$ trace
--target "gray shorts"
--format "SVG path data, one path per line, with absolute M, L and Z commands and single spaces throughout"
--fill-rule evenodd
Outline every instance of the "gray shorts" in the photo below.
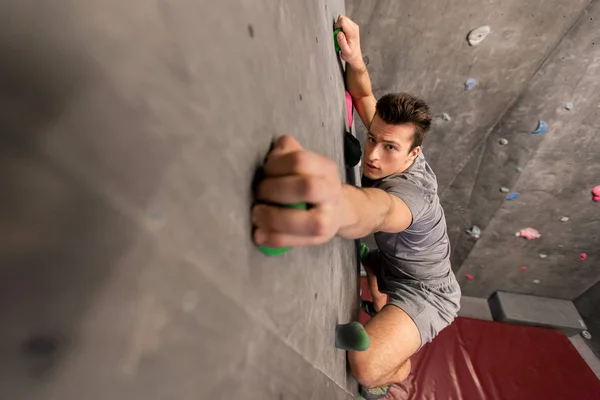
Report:
M 372 271 L 377 278 L 379 291 L 389 296 L 388 303 L 397 306 L 408 314 L 416 324 L 421 336 L 421 347 L 432 340 L 437 334 L 454 320 L 460 307 L 461 290 L 453 272 L 449 272 L 448 276 L 442 279 L 421 281 L 412 279 L 399 279 L 391 275 L 386 269 L 386 264 L 378 250 L 371 250 L 363 261 L 364 265 Z

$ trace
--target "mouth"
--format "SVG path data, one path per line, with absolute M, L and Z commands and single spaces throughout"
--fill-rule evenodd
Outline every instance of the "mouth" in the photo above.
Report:
M 372 170 L 377 170 L 380 168 L 375 167 L 373 164 L 367 163 L 366 164 L 367 168 L 368 168 Z

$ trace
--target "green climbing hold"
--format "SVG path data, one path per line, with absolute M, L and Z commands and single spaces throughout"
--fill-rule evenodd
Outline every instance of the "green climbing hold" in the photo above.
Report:
M 260 251 L 264 254 L 268 256 L 276 256 L 281 255 L 285 253 L 290 250 L 290 247 L 278 248 L 273 248 L 261 245 L 258 246 Z M 294 204 L 283 205 L 285 206 L 283 207 L 296 209 L 307 210 L 307 203 L 296 203 Z
M 368 246 L 363 243 L 361 243 L 360 248 L 360 257 L 362 261 L 368 254 L 369 254 L 370 250 Z
M 334 42 L 335 46 L 335 51 L 340 53 L 341 49 L 338 43 L 337 38 L 338 33 L 342 32 L 342 29 L 340 28 L 338 28 L 333 31 Z
M 520 173 L 524 171 L 524 168 L 520 167 L 516 167 L 516 172 Z
M 347 324 L 337 325 L 335 331 L 335 344 L 336 348 L 343 350 L 366 351 L 370 345 L 370 339 L 362 324 L 355 321 Z

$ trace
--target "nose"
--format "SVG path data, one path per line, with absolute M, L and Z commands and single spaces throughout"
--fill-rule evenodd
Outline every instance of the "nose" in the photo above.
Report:
M 377 148 L 377 146 L 368 146 L 370 147 L 366 152 L 366 157 L 369 162 L 374 162 L 378 160 L 379 158 L 379 152 Z

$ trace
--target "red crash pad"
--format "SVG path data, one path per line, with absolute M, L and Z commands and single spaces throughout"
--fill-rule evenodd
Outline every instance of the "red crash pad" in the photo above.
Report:
M 401 384 L 394 385 L 386 399 L 391 400 L 408 399 L 431 400 L 482 400 L 486 399 L 527 400 L 600 400 L 600 382 L 563 333 L 555 330 L 464 318 L 457 318 L 451 325 L 442 331 L 438 337 L 424 347 L 411 359 L 413 369 L 407 380 Z M 361 286 L 364 298 L 370 297 L 364 278 Z M 361 322 L 368 320 L 368 316 L 361 312 Z

